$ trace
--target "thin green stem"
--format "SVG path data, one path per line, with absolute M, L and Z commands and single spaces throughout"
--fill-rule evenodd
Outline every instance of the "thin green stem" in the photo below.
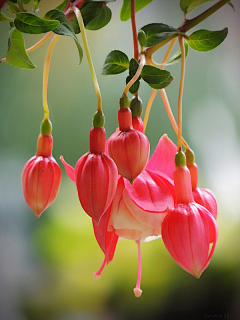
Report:
M 185 48 L 183 40 L 183 36 L 179 35 L 181 36 L 178 37 L 181 51 L 181 73 L 179 90 L 178 107 L 178 131 L 177 148 L 179 152 L 181 151 L 182 147 L 182 106 L 183 92 L 185 73 Z
M 88 62 L 94 85 L 97 97 L 97 110 L 98 112 L 102 111 L 102 101 L 101 94 L 98 82 L 94 68 L 88 44 L 86 33 L 82 16 L 80 11 L 77 7 L 73 6 L 72 8 L 75 14 L 80 28 L 84 46 Z
M 45 60 L 44 66 L 43 79 L 43 87 L 42 96 L 43 100 L 44 116 L 44 120 L 49 120 L 49 110 L 47 100 L 47 94 L 48 80 L 50 63 L 52 52 L 55 45 L 60 36 L 61 35 L 55 35 L 49 45 Z
M 145 56 L 144 54 L 140 54 L 140 60 L 138 68 L 134 76 L 128 83 L 125 88 L 123 92 L 123 95 L 127 96 L 126 95 L 129 89 L 132 85 L 133 84 L 134 84 L 139 77 L 143 68 L 143 67 L 145 64 L 146 63 Z

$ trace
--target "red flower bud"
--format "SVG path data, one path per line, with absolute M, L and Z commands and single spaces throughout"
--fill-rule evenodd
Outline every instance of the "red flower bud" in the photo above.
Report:
M 22 175 L 22 183 L 23 193 L 26 201 L 29 206 L 34 212 L 38 219 L 41 214 L 55 199 L 57 195 L 60 185 L 61 177 L 61 171 L 59 166 L 55 160 L 52 156 L 52 152 L 53 140 L 52 135 L 46 135 L 40 134 L 38 138 L 37 149 L 36 155 L 29 160 L 24 167 Z
M 60 158 L 65 167 L 67 174 L 76 184 L 80 202 L 85 212 L 98 223 L 100 219 L 111 203 L 116 191 L 118 179 L 118 173 L 116 165 L 112 159 L 104 152 L 105 146 L 106 133 L 104 127 L 93 127 L 90 132 L 90 147 L 89 152 L 83 155 L 76 163 L 75 170 L 63 160 L 63 157 Z
M 182 268 L 196 277 L 199 278 L 208 265 L 214 251 L 218 235 L 217 226 L 215 220 L 209 211 L 204 207 L 194 202 L 191 187 L 191 178 L 190 173 L 183 161 L 176 162 L 176 160 L 182 160 L 184 155 L 179 152 L 175 158 L 176 168 L 174 172 L 174 179 L 177 203 L 174 209 L 169 211 L 162 224 L 162 239 L 167 249 L 173 258 Z M 212 242 L 212 248 L 210 245 Z
M 132 183 L 137 176 L 142 172 L 146 165 L 149 157 L 149 143 L 147 137 L 141 132 L 132 128 L 132 116 L 131 112 L 129 108 L 125 108 L 118 111 L 119 131 L 114 133 L 110 138 L 108 144 L 108 151 L 109 155 L 115 162 L 118 168 L 119 174 L 126 178 Z

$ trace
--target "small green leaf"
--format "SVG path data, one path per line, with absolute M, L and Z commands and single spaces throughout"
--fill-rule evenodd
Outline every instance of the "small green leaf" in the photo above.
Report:
M 121 73 L 125 71 L 129 68 L 129 60 L 126 54 L 121 51 L 117 50 L 114 50 L 110 52 L 106 58 L 105 62 L 103 67 L 102 74 L 109 75 L 117 74 Z
M 83 51 L 79 41 L 74 32 L 68 20 L 65 15 L 62 11 L 55 9 L 53 9 L 51 10 L 45 14 L 45 18 L 59 21 L 60 23 L 56 28 L 52 30 L 55 33 L 61 35 L 69 36 L 73 38 L 77 46 L 79 54 L 80 61 L 79 64 L 82 62 L 83 55 Z
M 187 42 L 189 46 L 193 49 L 198 51 L 205 52 L 213 49 L 220 45 L 226 37 L 228 32 L 228 28 L 224 28 L 223 30 L 217 31 L 199 30 L 193 33 L 188 37 Z
M 137 71 L 138 67 L 139 67 L 139 63 L 133 58 L 132 58 L 129 63 L 129 75 L 126 79 L 126 84 L 132 79 Z M 139 76 L 139 77 L 129 89 L 129 92 L 133 94 L 135 94 L 139 89 L 141 76 Z
M 33 14 L 29 13 L 18 13 L 15 20 L 14 21 L 15 27 L 20 31 L 26 33 L 35 34 L 39 34 L 51 31 L 56 28 L 59 25 L 59 21 L 55 20 L 48 20 L 40 18 Z
M 231 2 L 228 2 L 228 3 L 232 8 L 234 11 L 235 13 L 235 8 Z
M 164 24 L 160 23 L 153 23 L 146 25 L 139 30 L 143 30 L 146 35 L 146 40 L 144 46 L 147 47 L 153 46 L 165 40 L 171 36 L 175 34 L 184 34 L 183 32 L 179 31 L 179 30 Z
M 31 0 L 23 0 L 24 5 L 25 4 L 28 4 Z
M 207 2 L 212 1 L 214 0 L 180 0 L 180 4 L 181 10 L 185 13 L 189 13 L 191 12 L 200 6 Z
M 138 78 L 138 81 L 137 79 L 129 89 L 129 92 L 134 95 L 139 89 L 140 85 L 140 81 Z M 133 78 L 130 76 L 129 75 L 126 79 L 126 84 L 128 84 L 128 82 Z
M 161 89 L 166 87 L 170 84 L 173 79 L 169 71 L 159 69 L 155 67 L 149 65 L 145 65 L 141 73 L 142 79 L 148 83 L 150 87 L 154 88 L 155 89 Z
M 64 0 L 63 2 L 56 7 L 54 8 L 61 11 L 63 11 L 64 10 L 68 2 L 68 0 Z
M 120 16 L 121 21 L 127 21 L 131 16 L 131 0 L 123 0 L 123 4 L 121 9 Z M 153 1 L 154 0 L 135 0 L 135 12 L 139 11 Z
M 14 29 L 11 30 L 9 37 L 9 46 L 8 51 L 6 56 L 6 60 L 9 64 L 20 68 L 33 69 L 36 67 L 32 61 L 29 58 L 26 52 L 25 47 L 24 40 L 23 36 L 21 32 L 14 28 Z
M 92 2 L 88 3 L 82 8 L 81 12 L 83 16 L 84 21 L 87 30 L 96 30 L 100 29 L 108 24 L 111 19 L 112 15 L 112 13 L 110 9 L 104 3 L 100 2 Z

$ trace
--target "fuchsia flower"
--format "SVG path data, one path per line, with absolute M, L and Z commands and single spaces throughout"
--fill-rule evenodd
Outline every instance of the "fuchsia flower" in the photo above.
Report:
M 29 206 L 34 212 L 38 219 L 41 214 L 55 199 L 57 195 L 60 185 L 61 177 L 61 171 L 59 166 L 55 160 L 52 156 L 53 139 L 51 134 L 40 134 L 38 138 L 36 155 L 29 160 L 24 167 L 22 175 L 22 183 L 23 193 L 26 201 Z
M 103 269 L 105 264 L 110 260 L 107 256 L 109 251 L 114 250 L 116 246 L 114 241 L 114 249 L 108 241 L 108 248 L 104 247 L 100 245 L 103 241 L 101 237 L 104 233 L 108 239 L 110 234 L 128 239 L 135 240 L 138 246 L 139 266 L 137 285 L 134 290 L 135 296 L 140 296 L 142 292 L 140 288 L 141 268 L 140 241 L 148 241 L 161 236 L 161 225 L 163 220 L 167 213 L 167 208 L 174 208 L 175 193 L 173 181 L 174 158 L 177 148 L 165 134 L 160 140 L 154 152 L 145 169 L 135 180 L 131 185 L 128 180 L 119 176 L 117 191 L 112 203 L 108 210 L 102 217 L 101 221 L 104 217 L 104 229 L 99 225 L 94 224 L 95 235 L 100 246 L 106 255 L 104 261 L 99 271 L 94 274 L 94 279 L 99 278 Z
M 105 146 L 106 133 L 104 127 L 93 127 L 90 132 L 90 147 L 89 152 L 83 155 L 76 163 L 75 169 L 65 162 L 62 156 L 60 158 L 70 179 L 76 182 L 77 189 L 80 202 L 85 212 L 98 223 L 102 215 L 108 208 L 112 201 L 116 191 L 118 178 L 118 173 L 117 168 L 113 160 L 104 152 Z
M 199 278 L 208 265 L 209 263 L 215 248 L 218 234 L 216 222 L 211 213 L 204 207 L 194 201 L 192 192 L 190 172 L 186 166 L 185 154 L 178 152 L 175 159 L 176 164 L 176 168 L 174 172 L 174 181 L 176 193 L 176 205 L 174 209 L 170 209 L 162 224 L 162 238 L 167 249 L 175 261 L 185 270 L 196 277 Z
M 195 162 L 194 161 L 194 154 L 192 150 L 188 150 L 185 152 L 187 161 L 187 166 L 190 172 L 193 196 L 195 202 L 202 205 L 203 206 L 213 215 L 216 220 L 217 217 L 217 202 L 215 197 L 212 191 L 208 189 L 204 188 L 199 188 L 198 185 L 198 168 Z
M 132 115 L 131 110 L 127 106 L 121 107 L 118 112 L 119 131 L 113 133 L 108 142 L 108 150 L 109 156 L 113 159 L 117 166 L 119 174 L 133 183 L 134 179 L 142 172 L 146 165 L 149 157 L 149 148 L 150 150 L 148 139 L 143 133 L 137 130 L 133 129 L 132 124 Z M 120 100 L 120 107 L 121 105 L 121 98 Z

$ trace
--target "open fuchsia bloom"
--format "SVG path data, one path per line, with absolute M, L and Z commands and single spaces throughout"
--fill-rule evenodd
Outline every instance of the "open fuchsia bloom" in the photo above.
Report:
M 129 99 L 126 97 L 122 97 L 120 100 L 120 108 L 118 112 L 119 131 L 114 132 L 108 142 L 108 150 L 109 156 L 113 159 L 117 166 L 119 174 L 133 183 L 134 179 L 142 172 L 146 165 L 149 157 L 149 142 L 147 137 L 141 132 L 132 128 L 132 114 L 130 109 L 128 108 L 129 102 L 128 100 L 124 100 L 124 98 Z M 122 108 L 121 101 L 128 102 Z
M 211 190 L 204 188 L 199 188 L 198 185 L 198 168 L 195 162 L 194 161 L 194 154 L 192 150 L 188 150 L 185 152 L 187 161 L 187 166 L 190 172 L 193 196 L 195 202 L 202 205 L 203 206 L 213 215 L 216 220 L 217 217 L 217 204 L 216 199 L 214 195 Z
M 118 185 L 116 193 L 112 203 L 108 210 L 102 217 L 99 225 L 94 224 L 95 235 L 100 246 L 105 254 L 105 258 L 103 264 L 98 272 L 94 273 L 94 278 L 98 280 L 106 263 L 111 261 L 116 245 L 118 236 L 126 239 L 135 240 L 138 246 L 139 266 L 137 285 L 133 292 L 138 298 L 142 292 L 140 288 L 141 266 L 140 241 L 148 241 L 153 240 L 161 236 L 161 228 L 162 222 L 167 213 L 167 208 L 174 208 L 175 197 L 175 193 L 173 181 L 173 171 L 175 167 L 174 158 L 177 148 L 165 134 L 160 140 L 154 152 L 145 169 L 142 173 L 138 175 L 133 184 L 126 179 L 120 176 L 118 180 Z M 115 237 L 112 244 L 109 239 L 111 235 Z M 104 224 L 101 226 L 102 219 L 104 219 Z M 111 252 L 111 258 L 107 257 Z M 102 239 L 105 234 L 105 240 Z
M 22 175 L 22 183 L 23 193 L 26 201 L 29 206 L 34 212 L 38 219 L 41 214 L 55 199 L 57 195 L 60 185 L 61 177 L 61 171 L 59 166 L 55 160 L 52 156 L 53 139 L 51 135 L 40 134 L 38 138 L 36 155 L 29 160 L 24 167 Z
M 102 215 L 108 208 L 112 201 L 116 191 L 118 178 L 118 173 L 117 168 L 113 160 L 104 152 L 105 148 L 106 133 L 104 127 L 93 127 L 90 132 L 90 147 L 89 152 L 83 155 L 76 163 L 75 169 L 65 162 L 62 156 L 60 158 L 70 179 L 76 183 L 80 202 L 85 212 L 98 223 Z
M 210 212 L 206 208 L 201 205 L 196 203 L 193 198 L 190 173 L 186 165 L 185 155 L 181 152 L 178 152 L 175 157 L 176 167 L 174 174 L 174 181 L 176 193 L 176 205 L 174 209 L 170 209 L 162 224 L 162 239 L 167 249 L 175 261 L 185 270 L 196 277 L 199 278 L 208 265 L 214 251 L 217 239 L 218 232 L 215 220 Z

